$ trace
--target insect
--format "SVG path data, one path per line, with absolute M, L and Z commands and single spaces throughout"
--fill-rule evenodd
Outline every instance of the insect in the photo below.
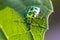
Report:
M 25 18 L 26 18 L 26 22 L 29 24 L 31 24 L 33 20 L 34 19 L 38 18 L 38 17 L 40 14 L 40 8 L 35 6 L 31 6 L 27 11 Z

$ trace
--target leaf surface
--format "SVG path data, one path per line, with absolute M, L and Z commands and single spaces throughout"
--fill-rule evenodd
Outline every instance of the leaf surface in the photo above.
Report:
M 0 38 L 1 40 L 44 40 L 44 35 L 47 29 L 48 29 L 48 18 L 50 14 L 53 12 L 53 7 L 52 6 L 51 0 L 6 0 L 6 3 L 4 2 L 5 4 L 3 5 L 2 6 L 0 5 L 1 6 L 0 9 L 1 9 L 2 6 L 4 6 L 4 7 L 2 8 L 2 10 L 0 10 L 0 28 L 2 30 L 2 32 L 0 31 Z M 35 22 L 32 25 L 34 26 L 30 26 L 30 30 L 28 30 L 28 27 L 26 23 L 24 23 L 24 16 L 25 14 L 24 14 L 26 11 L 30 6 L 37 6 L 37 7 L 40 7 L 41 10 L 40 18 L 43 16 L 44 18 L 41 19 L 42 19 Z M 37 23 L 39 24 L 39 26 L 37 26 Z M 5 34 L 2 36 L 2 34 Z M 3 9 L 3 8 L 5 8 Z M 5 5 L 5 6 L 4 6 Z M 7 6 L 6 6 L 7 5 Z

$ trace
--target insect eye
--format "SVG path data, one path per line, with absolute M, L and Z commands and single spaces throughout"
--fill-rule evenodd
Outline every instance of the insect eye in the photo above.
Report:
M 30 9 L 33 10 L 33 8 Z
M 34 9 L 39 10 L 37 8 Z

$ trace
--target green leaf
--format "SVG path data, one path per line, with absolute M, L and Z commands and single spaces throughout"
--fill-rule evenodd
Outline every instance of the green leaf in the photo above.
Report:
M 3 9 L 1 10 L 0 11 L 0 28 L 2 31 L 3 32 L 0 31 L 0 39 L 3 40 L 7 40 L 5 39 L 10 40 L 44 40 L 44 35 L 46 31 L 48 28 L 48 19 L 49 15 L 53 12 L 53 8 L 52 5 L 51 0 L 6 0 L 4 3 L 4 0 L 1 2 L 0 0 L 0 9 Z M 28 30 L 29 28 L 25 22 L 24 24 L 24 18 L 26 17 L 24 17 L 26 10 L 31 6 L 36 6 L 41 8 L 41 11 L 40 18 L 43 18 L 39 20 L 33 20 L 35 21 L 31 24 L 30 29 L 31 30 Z M 2 4 L 1 5 L 1 3 L 2 3 Z M 3 36 L 3 34 L 4 34 L 4 35 Z
M 17 34 L 15 35 L 20 34 L 27 32 L 28 28 L 27 30 L 26 24 L 23 23 L 23 17 L 16 12 L 12 9 L 8 7 L 7 6 L 4 10 L 0 10 L 0 23 L 2 27 L 1 28 L 7 37 L 7 38 L 11 36 Z
M 7 40 L 1 28 L 0 31 L 0 40 Z

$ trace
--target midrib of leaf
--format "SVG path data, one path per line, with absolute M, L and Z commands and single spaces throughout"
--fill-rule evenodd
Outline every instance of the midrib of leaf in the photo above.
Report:
M 18 34 L 18 33 L 14 33 L 14 31 L 15 29 L 13 28 L 13 31 L 12 28 L 10 28 L 12 26 L 14 27 L 13 24 L 10 25 L 10 23 L 9 22 L 13 23 L 13 20 L 11 19 L 11 17 L 15 18 L 14 17 L 17 17 L 18 16 L 17 14 L 19 14 L 14 11 L 13 11 L 13 9 L 11 9 L 12 8 L 6 7 L 5 9 L 0 11 L 1 14 L 0 14 L 1 16 L 0 17 L 1 20 L 0 20 L 0 23 L 2 25 L 2 27 L 0 27 L 1 29 L 4 29 L 3 31 L 5 31 L 6 34 L 9 37 L 9 36 L 12 36 L 13 34 Z M 19 32 L 19 35 L 21 31 L 22 33 L 27 32 L 27 27 L 25 28 L 26 24 L 22 24 L 21 26 L 19 22 L 19 27 L 18 28 L 19 30 L 16 30 L 17 32 Z M 7 18 L 8 17 L 8 20 L 11 20 L 8 22 L 7 19 L 6 19 L 6 21 L 5 21 L 5 18 Z M 11 16 L 12 12 L 13 11 L 13 16 Z M 8 33 L 9 30 L 12 34 Z M 16 24 L 14 23 L 14 25 L 18 25 L 18 24 Z M 21 17 L 23 16 L 18 17 L 22 19 Z M 5 25 L 7 23 L 8 23 L 7 25 Z M 8 24 L 11 26 L 8 26 Z M 2 15 L 4 15 L 3 17 Z M 7 17 L 6 15 L 8 15 Z M 23 32 L 22 30 L 24 30 Z M 20 21 L 21 22 L 21 20 Z M 3 23 L 3 22 L 5 22 Z M 10 27 L 8 28 L 8 27 Z M 9 29 L 10 28 L 10 30 Z M 19 28 L 21 28 L 19 29 Z M 15 13 L 16 13 L 16 14 Z M 9 19 L 10 18 L 10 19 Z M 17 19 L 17 18 L 16 18 Z M 4 19 L 4 20 L 3 20 Z M 4 23 L 5 23 L 5 24 Z M 4 25 L 5 25 L 5 26 Z M 8 27 L 7 27 L 8 26 Z M 17 29 L 17 28 L 16 28 Z M 21 30 L 20 30 L 21 29 Z M 7 30 L 8 30 L 8 31 Z M 19 31 L 20 30 L 20 31 Z

